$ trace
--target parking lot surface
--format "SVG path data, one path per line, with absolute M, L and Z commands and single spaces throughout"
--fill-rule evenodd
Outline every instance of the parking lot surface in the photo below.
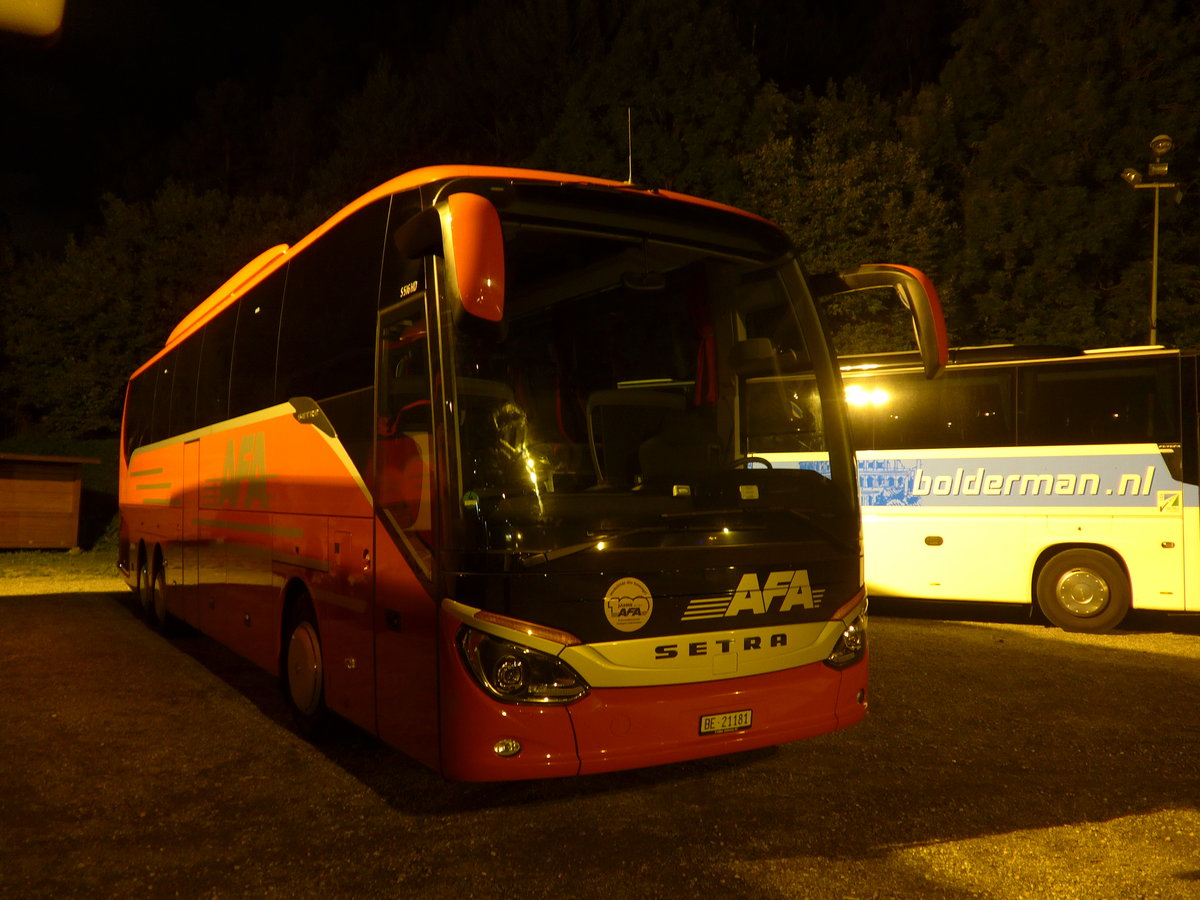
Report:
M 635 897 L 874 898 L 878 897 L 1083 898 L 1200 897 L 1200 632 L 1195 621 L 1135 616 L 1128 631 L 1101 637 L 1071 635 L 1030 622 L 1014 610 L 875 603 L 871 622 L 872 700 L 867 722 L 834 735 L 737 756 L 588 778 L 499 785 L 450 784 L 349 726 L 318 747 L 291 733 L 273 681 L 201 635 L 166 640 L 137 621 L 120 590 L 60 593 L 34 580 L 0 604 L 0 897 Z

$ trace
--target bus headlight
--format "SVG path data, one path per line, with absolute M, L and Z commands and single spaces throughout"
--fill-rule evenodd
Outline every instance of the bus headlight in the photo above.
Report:
M 830 654 L 825 660 L 825 664 L 835 669 L 844 669 L 857 663 L 863 659 L 866 653 L 868 643 L 867 638 L 867 615 L 865 610 L 848 622 Z
M 569 703 L 586 695 L 590 688 L 580 675 L 557 657 L 468 628 L 463 628 L 459 636 L 459 647 L 467 667 L 486 692 L 497 699 L 517 703 Z

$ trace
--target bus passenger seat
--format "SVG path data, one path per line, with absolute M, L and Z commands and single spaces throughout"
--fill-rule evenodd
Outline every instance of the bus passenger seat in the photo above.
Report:
M 682 411 L 687 404 L 683 394 L 639 389 L 613 389 L 592 392 L 588 398 L 586 412 L 589 444 L 599 487 L 629 487 L 634 483 L 640 447 L 645 440 L 660 431 L 669 411 Z
M 721 463 L 721 448 L 710 418 L 697 411 L 670 411 L 665 418 L 662 429 L 642 443 L 638 452 L 642 477 L 646 483 L 666 477 L 689 480 L 715 471 Z

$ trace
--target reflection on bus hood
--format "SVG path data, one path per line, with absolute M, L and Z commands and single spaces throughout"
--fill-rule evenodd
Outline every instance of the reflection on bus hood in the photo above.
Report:
M 593 491 L 570 493 L 473 495 L 466 552 L 509 553 L 505 568 L 559 570 L 558 562 L 571 557 L 589 557 L 606 549 L 651 550 L 704 546 L 734 548 L 819 542 L 826 545 L 824 552 L 856 553 L 858 530 L 854 507 L 828 479 L 812 471 L 793 469 L 717 473 L 692 485 L 646 485 L 631 491 Z M 581 558 L 572 565 L 593 569 L 603 563 Z
M 820 539 L 843 551 L 854 549 L 851 541 L 837 534 L 829 524 L 813 513 L 796 509 L 771 508 L 755 510 L 755 516 L 746 516 L 743 510 L 701 510 L 661 514 L 663 524 L 608 531 L 589 536 L 587 540 L 545 551 L 516 556 L 521 568 L 534 569 L 583 553 L 622 549 L 660 550 L 678 546 L 738 547 L 750 544 L 778 542 L 782 538 L 778 526 L 782 525 L 786 532 L 795 531 L 798 525 L 807 539 Z M 724 523 L 716 526 L 713 519 L 719 519 Z

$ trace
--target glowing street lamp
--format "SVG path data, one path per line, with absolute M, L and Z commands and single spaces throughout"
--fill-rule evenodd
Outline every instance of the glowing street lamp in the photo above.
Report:
M 1149 344 L 1157 344 L 1157 301 L 1160 192 L 1165 189 L 1178 190 L 1178 183 L 1161 180 L 1144 180 L 1142 174 L 1131 168 L 1127 168 L 1121 173 L 1123 179 L 1134 189 L 1150 189 L 1154 191 L 1154 205 L 1150 328 Z M 1164 158 L 1173 148 L 1174 144 L 1171 137 L 1163 133 L 1153 138 L 1150 143 L 1152 159 L 1148 166 L 1147 179 L 1164 179 L 1168 172 L 1168 164 Z

